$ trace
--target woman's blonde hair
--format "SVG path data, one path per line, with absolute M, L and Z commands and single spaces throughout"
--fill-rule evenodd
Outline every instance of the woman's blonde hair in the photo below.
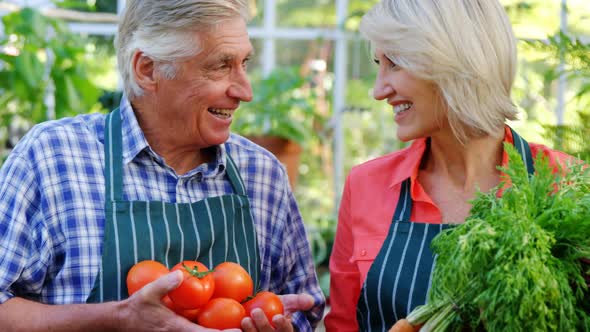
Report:
M 515 120 L 517 111 L 510 95 L 516 69 L 516 42 L 509 19 L 500 3 L 496 0 L 383 0 L 362 17 L 360 30 L 364 37 L 370 41 L 373 47 L 380 50 L 397 65 L 407 70 L 417 77 L 434 82 L 440 90 L 440 94 L 448 108 L 448 120 L 453 131 L 460 141 L 465 142 L 469 137 L 487 135 L 497 133 L 507 119 Z
M 132 58 L 136 50 L 140 50 L 154 61 L 156 65 L 156 70 L 160 70 L 168 79 L 174 78 L 177 70 L 174 62 L 195 55 L 200 51 L 199 41 L 195 40 L 194 33 L 198 31 L 205 31 L 225 20 L 230 19 L 241 18 L 247 21 L 249 19 L 248 0 L 127 0 L 126 8 L 120 20 L 115 45 L 117 52 L 118 66 L 123 82 L 125 92 L 130 99 L 143 94 L 143 90 L 135 80 Z

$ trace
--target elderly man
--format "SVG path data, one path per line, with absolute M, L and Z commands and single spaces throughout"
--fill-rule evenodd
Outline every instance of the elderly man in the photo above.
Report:
M 230 133 L 232 118 L 241 101 L 248 101 L 253 97 L 245 66 L 253 52 L 246 26 L 248 11 L 246 0 L 128 0 L 125 13 L 121 19 L 116 47 L 125 93 L 119 108 L 107 115 L 91 114 L 44 123 L 33 128 L 21 141 L 3 166 L 0 175 L 0 323 L 4 331 L 208 331 L 165 308 L 160 299 L 181 283 L 180 272 L 164 275 L 127 299 L 125 274 L 135 262 L 147 259 L 160 261 L 169 267 L 183 260 L 198 260 L 211 267 L 223 261 L 237 261 L 251 274 L 258 289 L 270 290 L 281 295 L 286 314 L 274 316 L 272 326 L 259 309 L 241 323 L 245 331 L 311 331 L 320 318 L 325 301 L 318 285 L 302 220 L 284 169 L 272 155 L 246 139 Z

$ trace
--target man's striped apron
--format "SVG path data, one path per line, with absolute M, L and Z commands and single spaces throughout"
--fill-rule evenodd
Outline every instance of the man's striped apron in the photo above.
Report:
M 425 304 L 430 286 L 432 273 L 435 259 L 430 247 L 431 240 L 443 230 L 452 226 L 448 224 L 432 224 L 410 221 L 412 206 L 412 201 L 410 193 L 410 179 L 408 178 L 401 185 L 400 195 L 388 234 L 378 254 L 370 268 L 362 288 L 357 306 L 357 318 L 360 331 L 386 331 L 398 320 L 407 316 L 416 306 Z M 514 144 L 522 158 L 530 175 L 534 172 L 532 155 L 528 143 L 512 130 Z
M 260 272 L 260 262 L 255 230 L 250 210 L 249 202 L 244 185 L 234 162 L 228 154 L 226 173 L 231 183 L 235 193 L 221 196 L 211 197 L 192 203 L 168 203 L 156 201 L 126 201 L 122 200 L 123 186 L 123 170 L 121 116 L 118 108 L 106 117 L 105 124 L 105 204 L 106 212 L 102 250 L 102 264 L 93 289 L 86 302 L 92 303 L 119 300 L 127 298 L 126 275 L 129 269 L 136 263 L 143 260 L 156 260 L 170 268 L 184 260 L 197 260 L 211 268 L 224 261 L 233 261 L 243 266 L 252 277 L 256 288 L 258 284 Z

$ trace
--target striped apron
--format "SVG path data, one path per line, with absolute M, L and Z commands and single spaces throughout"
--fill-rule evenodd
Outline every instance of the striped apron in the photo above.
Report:
M 407 316 L 416 306 L 425 304 L 431 283 L 431 277 L 435 264 L 435 259 L 430 247 L 431 240 L 442 231 L 452 226 L 448 224 L 432 224 L 410 221 L 412 206 L 412 201 L 410 193 L 410 178 L 402 181 L 400 195 L 388 234 L 378 254 L 369 270 L 361 291 L 357 306 L 357 319 L 360 331 L 387 331 L 398 320 Z M 532 155 L 528 143 L 511 129 L 515 146 L 522 158 L 529 174 L 534 172 Z
M 184 260 L 197 260 L 211 268 L 224 261 L 233 261 L 243 266 L 253 278 L 255 289 L 257 289 L 260 272 L 260 262 L 255 230 L 244 185 L 234 162 L 228 154 L 226 172 L 235 193 L 221 196 L 212 197 L 193 203 L 167 203 L 156 201 L 126 201 L 122 200 L 123 184 L 122 135 L 120 111 L 117 109 L 107 116 L 105 123 L 105 207 L 106 211 L 102 251 L 102 263 L 93 288 L 86 302 L 91 303 L 119 300 L 127 298 L 126 275 L 129 269 L 136 263 L 143 260 L 156 260 L 170 268 Z

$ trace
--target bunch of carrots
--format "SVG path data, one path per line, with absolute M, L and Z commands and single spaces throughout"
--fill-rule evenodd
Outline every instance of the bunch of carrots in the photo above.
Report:
M 472 209 L 465 223 L 442 232 L 431 242 L 436 259 L 427 304 L 415 308 L 406 318 L 398 321 L 389 332 L 408 332 L 413 331 L 430 332 L 480 330 L 509 332 L 532 331 L 590 331 L 590 292 L 584 278 L 589 272 L 582 261 L 590 256 L 590 169 L 580 162 L 569 165 L 567 170 L 556 169 L 540 156 L 535 161 L 535 175 L 529 176 L 519 155 L 511 145 L 504 145 L 510 160 L 508 167 L 499 169 L 504 173 L 503 183 L 489 193 L 480 193 L 472 203 Z M 502 195 L 497 194 L 504 187 Z

